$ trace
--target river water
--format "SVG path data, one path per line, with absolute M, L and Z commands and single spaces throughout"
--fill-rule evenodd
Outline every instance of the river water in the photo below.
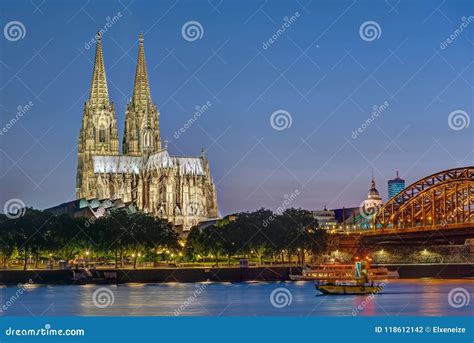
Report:
M 387 283 L 381 293 L 373 296 L 322 296 L 316 291 L 312 282 L 262 282 L 240 283 L 177 283 L 155 284 L 91 285 L 33 285 L 21 289 L 15 286 L 0 287 L 0 315 L 15 316 L 170 316 L 178 315 L 195 316 L 322 316 L 383 315 L 392 316 L 400 315 L 427 316 L 466 316 L 474 314 L 474 280 L 427 280 L 394 280 Z

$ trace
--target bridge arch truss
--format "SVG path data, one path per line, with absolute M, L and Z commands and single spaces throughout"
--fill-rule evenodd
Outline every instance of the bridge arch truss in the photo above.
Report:
M 387 202 L 378 212 L 374 218 L 373 228 L 378 229 L 404 229 L 420 227 L 457 227 L 471 223 L 474 224 L 474 167 L 464 167 L 444 171 L 428 176 L 407 187 Z

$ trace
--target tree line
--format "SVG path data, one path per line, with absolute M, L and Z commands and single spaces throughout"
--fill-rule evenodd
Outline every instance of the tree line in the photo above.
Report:
M 225 257 L 230 265 L 231 257 L 239 257 L 246 258 L 250 256 L 256 256 L 261 262 L 265 258 L 274 261 L 278 260 L 291 262 L 295 256 L 300 264 L 308 253 L 314 256 L 324 252 L 327 244 L 327 232 L 319 227 L 311 212 L 305 210 L 290 208 L 280 214 L 276 214 L 264 208 L 254 212 L 245 212 L 221 221 L 203 228 L 192 228 L 189 234 L 185 248 L 185 255 L 191 259 L 200 255 L 204 256 L 209 255 L 213 256 L 217 265 L 220 257 Z
M 179 256 L 182 261 L 193 262 L 211 259 L 218 265 L 220 260 L 225 259 L 230 263 L 232 258 L 257 258 L 261 263 L 265 257 L 272 261 L 290 261 L 295 258 L 303 262 L 307 253 L 316 254 L 321 253 L 326 249 L 327 234 L 325 230 L 319 229 L 317 223 L 309 211 L 291 208 L 278 215 L 266 209 L 236 214 L 206 225 L 191 228 L 186 240 L 180 240 L 180 236 L 172 225 L 163 219 L 142 213 L 129 213 L 123 210 L 115 210 L 100 218 L 76 218 L 66 214 L 58 215 L 33 209 L 27 209 L 18 217 L 0 213 L 0 247 L 1 263 L 4 269 L 13 261 L 20 261 L 25 271 L 30 263 L 37 267 L 40 261 L 51 260 L 72 260 L 87 253 L 92 261 L 106 261 L 113 260 L 116 268 L 123 266 L 124 260 L 131 261 L 135 268 L 138 258 L 143 261 L 151 261 L 155 267 L 158 260 L 169 260 L 169 256 Z

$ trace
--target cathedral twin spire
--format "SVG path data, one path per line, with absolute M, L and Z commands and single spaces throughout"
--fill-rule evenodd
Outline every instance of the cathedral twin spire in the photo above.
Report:
M 152 153 L 161 149 L 160 133 L 158 121 L 158 112 L 156 107 L 152 102 L 145 57 L 143 38 L 142 34 L 139 35 L 139 45 L 136 69 L 135 78 L 131 102 L 127 104 L 124 135 L 123 140 L 123 154 L 138 156 L 148 153 Z M 100 33 L 98 33 L 97 45 L 96 50 L 89 102 L 89 106 L 98 109 L 110 107 L 110 102 L 108 92 Z
M 133 93 L 132 103 L 136 106 L 141 107 L 151 106 L 151 98 L 146 65 L 144 47 L 143 40 L 143 36 L 144 35 L 140 34 L 139 39 L 139 46 L 135 78 Z
M 98 33 L 98 37 L 95 57 L 94 64 L 92 80 L 91 88 L 89 100 L 90 104 L 95 107 L 103 107 L 109 105 L 109 99 L 105 68 L 102 49 L 101 38 L 100 33 Z

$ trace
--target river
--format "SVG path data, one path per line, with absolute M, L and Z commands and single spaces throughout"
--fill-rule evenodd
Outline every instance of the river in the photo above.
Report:
M 474 280 L 439 280 L 422 279 L 418 280 L 395 280 L 387 282 L 381 293 L 371 296 L 327 296 L 319 295 L 312 282 L 261 282 L 239 283 L 176 283 L 154 284 L 90 285 L 33 285 L 21 288 L 13 286 L 0 288 L 1 315 L 16 316 L 170 316 L 178 315 L 193 316 L 351 316 L 356 315 L 409 316 L 467 316 L 473 314 L 474 292 Z

